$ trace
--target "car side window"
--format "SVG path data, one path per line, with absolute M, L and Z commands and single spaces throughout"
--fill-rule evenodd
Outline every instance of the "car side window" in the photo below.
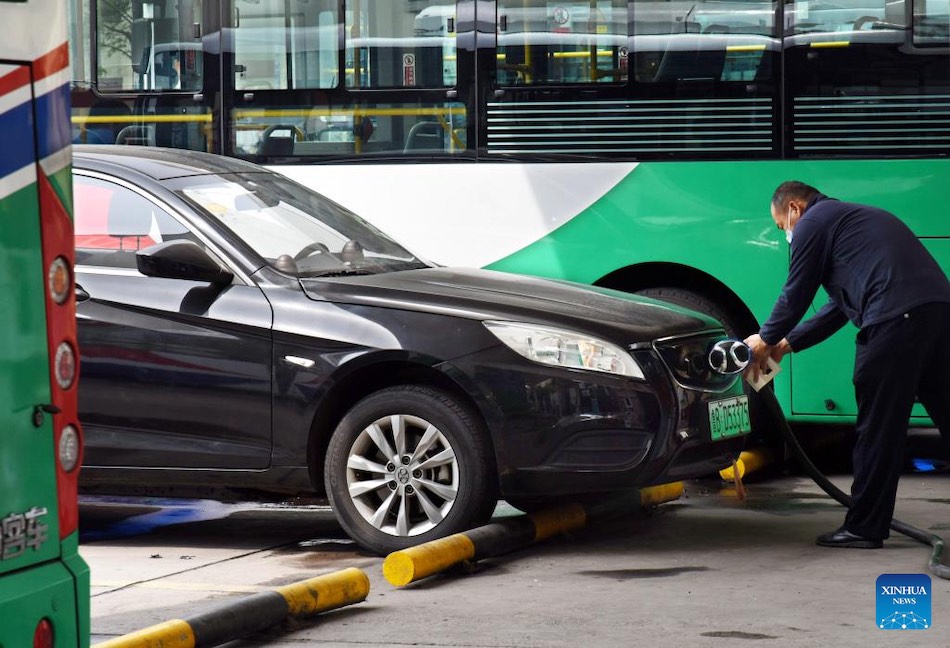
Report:
M 185 238 L 200 243 L 188 229 L 170 214 L 145 197 L 125 187 L 112 182 L 76 174 L 74 178 L 74 215 L 76 264 L 125 269 L 137 269 L 135 255 L 138 250 L 168 240 Z

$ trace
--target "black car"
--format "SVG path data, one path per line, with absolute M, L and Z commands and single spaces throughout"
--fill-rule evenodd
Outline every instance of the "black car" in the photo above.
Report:
M 279 175 L 243 161 L 179 150 L 74 146 L 77 310 L 81 361 L 80 416 L 86 435 L 82 487 L 102 491 L 216 495 L 242 490 L 287 494 L 326 493 L 344 529 L 371 551 L 386 552 L 485 523 L 499 497 L 523 506 L 570 494 L 616 491 L 709 474 L 735 458 L 750 426 L 740 378 L 711 368 L 710 349 L 725 336 L 721 325 L 707 317 L 647 299 L 591 287 L 487 271 L 438 267 L 418 258 L 346 209 Z

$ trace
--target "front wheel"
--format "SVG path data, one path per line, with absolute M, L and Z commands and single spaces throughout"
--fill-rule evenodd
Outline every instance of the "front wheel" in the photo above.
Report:
M 327 493 L 338 520 L 349 535 L 368 550 L 383 554 L 472 528 L 488 521 L 495 504 L 495 484 L 497 479 L 486 436 L 476 416 L 454 397 L 443 391 L 423 386 L 403 386 L 384 389 L 361 400 L 342 419 L 331 438 L 326 455 L 324 476 Z

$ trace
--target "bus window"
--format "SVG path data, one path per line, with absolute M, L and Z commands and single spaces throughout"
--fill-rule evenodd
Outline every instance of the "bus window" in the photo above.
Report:
M 903 0 L 841 0 L 833 4 L 817 3 L 812 0 L 799 0 L 786 5 L 786 34 L 806 35 L 795 42 L 839 42 L 845 34 L 845 39 L 881 42 L 887 41 L 896 42 L 903 40 L 899 30 L 906 29 L 905 6 Z
M 464 104 L 457 102 L 430 103 L 421 98 L 406 103 L 378 102 L 349 106 L 289 106 L 269 105 L 265 108 L 237 108 L 232 111 L 232 122 L 235 135 L 235 154 L 245 156 L 288 157 L 338 157 L 368 154 L 412 153 L 455 155 L 466 151 L 467 110 Z
M 802 0 L 793 5 L 787 17 L 790 27 L 784 48 L 792 122 L 790 148 L 797 156 L 871 154 L 912 155 L 945 150 L 949 143 L 946 96 L 950 90 L 950 67 L 947 62 L 945 30 L 941 45 L 941 15 L 946 26 L 947 3 L 914 4 L 914 29 L 909 29 L 910 10 L 902 0 L 851 0 L 847 4 L 811 6 Z
M 69 34 L 69 59 L 72 82 L 87 85 L 93 80 L 91 72 L 91 56 L 90 45 L 92 41 L 90 31 L 90 0 L 67 0 L 66 5 Z
M 321 0 L 237 0 L 234 19 L 235 89 L 245 91 L 231 111 L 233 153 L 242 156 L 325 158 L 396 154 L 450 156 L 467 152 L 468 107 L 453 88 L 457 82 L 456 9 L 455 0 L 351 0 L 342 3 L 343 13 L 336 11 L 341 3 Z
M 71 52 L 81 57 L 72 64 L 72 138 L 74 143 L 142 145 L 211 150 L 213 135 L 210 99 L 204 100 L 203 6 L 204 0 L 69 0 Z M 88 23 L 93 17 L 94 30 Z
M 950 0 L 914 0 L 913 6 L 914 12 L 913 32 L 914 44 L 918 46 L 939 46 L 946 47 L 950 42 Z
M 766 53 L 777 48 L 774 19 L 775 3 L 770 0 L 750 0 L 743 2 L 707 2 L 639 0 L 634 4 L 634 40 L 633 73 L 636 81 L 650 83 L 672 82 L 679 83 L 734 81 L 750 82 L 769 80 L 772 76 L 771 57 Z
M 339 86 L 338 41 L 337 31 L 339 20 L 337 4 L 334 0 L 235 0 L 233 22 L 234 46 L 234 87 L 238 90 L 276 90 L 281 89 L 332 88 Z
M 497 11 L 497 84 L 502 86 L 556 84 L 618 83 L 626 81 L 627 23 L 627 2 L 623 0 L 607 0 L 560 2 L 549 2 L 545 0 L 499 0 Z
M 202 62 L 200 37 L 201 21 L 201 0 L 158 0 L 151 2 L 140 0 L 116 0 L 97 3 L 96 37 L 98 61 L 97 81 L 99 90 L 126 91 L 161 91 L 165 90 L 198 91 L 202 85 Z
M 405 0 L 361 0 L 347 3 L 345 35 L 346 86 L 351 88 L 450 87 L 456 85 L 456 8 L 454 0 L 431 0 L 420 2 Z

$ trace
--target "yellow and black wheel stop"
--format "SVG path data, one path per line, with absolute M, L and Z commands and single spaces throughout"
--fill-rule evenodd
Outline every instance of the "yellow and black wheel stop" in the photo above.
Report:
M 683 482 L 668 484 L 640 489 L 636 496 L 623 495 L 595 505 L 571 504 L 541 512 L 513 517 L 490 523 L 462 533 L 425 543 L 389 554 L 383 563 L 383 574 L 390 584 L 401 587 L 435 574 L 465 561 L 474 561 L 510 552 L 558 534 L 582 528 L 591 520 L 608 517 L 637 506 L 647 508 L 679 498 L 683 493 Z

